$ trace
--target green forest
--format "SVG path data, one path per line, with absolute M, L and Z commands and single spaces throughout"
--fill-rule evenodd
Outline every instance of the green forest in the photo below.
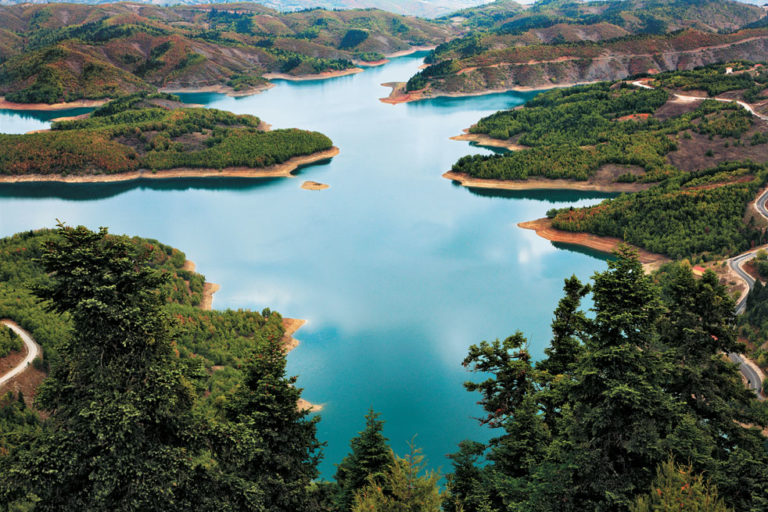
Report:
M 158 171 L 179 168 L 216 168 L 237 167 L 260 168 L 282 163 L 293 157 L 307 155 L 332 148 L 332 141 L 323 134 L 296 129 L 262 131 L 259 118 L 212 109 L 186 107 L 171 95 L 139 93 L 109 102 L 95 111 L 88 118 L 54 123 L 50 131 L 20 135 L 0 134 L 0 143 L 4 149 L 0 156 L 0 173 L 7 175 L 64 175 L 114 174 L 143 169 Z
M 22 341 L 16 333 L 4 325 L 0 325 L 0 357 L 4 357 L 8 355 L 13 351 L 21 351 L 23 347 Z
M 590 182 L 609 187 L 616 183 L 637 183 L 639 192 L 612 198 L 589 208 L 549 210 L 553 228 L 619 238 L 633 245 L 677 259 L 708 260 L 738 253 L 767 240 L 760 227 L 744 219 L 745 208 L 768 179 L 765 125 L 736 103 L 707 100 L 690 103 L 670 102 L 674 90 L 703 90 L 714 86 L 713 93 L 731 92 L 741 98 L 765 89 L 765 73 L 750 62 L 741 61 L 658 75 L 650 81 L 658 88 L 645 89 L 622 82 L 606 82 L 541 92 L 520 108 L 494 113 L 471 127 L 469 132 L 520 144 L 524 149 L 492 155 L 469 155 L 458 160 L 450 170 L 476 178 L 503 180 L 524 180 L 532 178 L 565 179 Z M 611 176 L 598 174 L 611 164 L 616 169 Z M 728 67 L 736 74 L 727 74 Z
M 568 231 L 586 231 L 594 234 L 617 237 L 631 244 L 678 259 L 688 257 L 707 260 L 726 255 L 733 255 L 748 249 L 751 245 L 765 242 L 761 231 L 754 225 L 744 223 L 744 213 L 747 205 L 755 196 L 768 177 L 768 167 L 745 162 L 722 164 L 715 168 L 670 179 L 651 189 L 606 200 L 596 206 L 578 209 L 568 208 L 548 212 L 554 227 Z
M 744 388 L 735 368 L 720 352 L 742 352 L 734 326 L 733 301 L 712 272 L 697 281 L 686 264 L 670 264 L 662 280 L 646 275 L 633 252 L 624 247 L 588 285 L 569 277 L 553 317 L 551 343 L 543 359 L 534 363 L 520 331 L 505 339 L 471 346 L 462 365 L 478 376 L 464 385 L 478 396 L 485 413 L 479 423 L 497 434 L 487 445 L 469 440 L 460 442 L 442 486 L 439 473 L 428 471 L 417 445 L 401 456 L 393 452 L 384 433 L 384 419 L 371 409 L 330 481 L 318 479 L 317 465 L 323 450 L 315 432 L 321 417 L 296 408 L 301 391 L 285 373 L 285 354 L 281 346 L 282 327 L 277 312 L 204 312 L 170 296 L 180 288 L 192 289 L 183 271 L 184 253 L 155 241 L 61 226 L 57 230 L 22 233 L 2 240 L 2 316 L 11 316 L 37 336 L 56 325 L 43 342 L 49 374 L 37 393 L 34 409 L 10 392 L 0 399 L 0 510 L 153 510 L 325 511 L 330 512 L 568 510 L 660 511 L 659 504 L 684 502 L 703 510 L 763 510 L 768 504 L 768 445 L 759 430 L 768 424 L 768 409 Z M 232 380 L 211 389 L 211 376 L 227 371 Z M 594 306 L 589 314 L 580 305 L 588 298 Z M 213 361 L 227 368 L 213 372 Z
M 657 182 L 680 172 L 667 160 L 667 155 L 678 148 L 678 137 L 689 139 L 692 133 L 732 140 L 734 145 L 749 143 L 740 139 L 754 124 L 752 116 L 737 104 L 704 100 L 694 109 L 661 119 L 651 116 L 668 102 L 669 93 L 662 89 L 641 89 L 622 82 L 602 82 L 597 84 L 545 91 L 527 102 L 523 108 L 499 112 L 481 120 L 470 128 L 470 133 L 487 135 L 492 138 L 502 140 L 511 139 L 527 148 L 502 154 L 468 156 L 458 160 L 451 170 L 484 179 L 523 180 L 531 177 L 558 178 L 587 181 L 605 164 L 640 166 L 644 172 L 640 176 L 629 173 L 619 177 L 619 181 Z

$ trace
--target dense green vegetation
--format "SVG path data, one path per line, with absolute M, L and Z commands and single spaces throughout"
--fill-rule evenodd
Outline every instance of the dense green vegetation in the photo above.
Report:
M 717 96 L 729 91 L 740 91 L 739 97 L 750 104 L 758 99 L 760 93 L 768 87 L 768 70 L 762 67 L 754 69 L 754 64 L 750 62 L 733 62 L 726 64 L 715 64 L 688 71 L 680 71 L 663 73 L 653 76 L 653 86 L 689 91 L 693 90 L 704 91 L 711 97 Z M 731 68 L 731 73 L 727 73 L 727 68 Z
M 644 273 L 635 256 L 625 248 L 590 287 L 570 277 L 552 323 L 553 339 L 544 359 L 534 364 L 521 334 L 471 347 L 463 365 L 481 375 L 481 381 L 466 383 L 467 390 L 479 392 L 486 416 L 480 421 L 500 434 L 487 445 L 469 441 L 459 444 L 445 494 L 439 490 L 437 473 L 427 472 L 418 448 L 401 458 L 392 453 L 383 434 L 383 421 L 371 409 L 361 432 L 350 443 L 350 454 L 340 462 L 334 482 L 314 482 L 321 446 L 315 435 L 318 418 L 296 409 L 301 390 L 286 376 L 276 312 L 263 312 L 265 336 L 249 350 L 230 345 L 224 352 L 249 351 L 238 361 L 240 378 L 212 402 L 207 397 L 205 365 L 179 351 L 187 325 L 176 313 L 192 307 L 170 302 L 166 294 L 179 283 L 183 254 L 156 242 L 91 232 L 84 228 L 61 228 L 56 232 L 25 233 L 4 240 L 3 285 L 27 286 L 50 307 L 34 303 L 40 313 L 72 325 L 66 336 L 55 341 L 59 355 L 35 402 L 51 416 L 43 421 L 17 397 L 5 396 L 0 404 L 0 508 L 12 510 L 280 510 L 349 512 L 410 510 L 419 512 L 537 510 L 656 510 L 660 503 L 683 501 L 704 510 L 759 510 L 768 504 L 768 449 L 759 429 L 768 424 L 768 412 L 742 384 L 735 369 L 720 353 L 744 350 L 736 341 L 732 300 L 711 271 L 697 281 L 686 264 L 670 264 L 660 285 Z M 194 331 L 218 331 L 219 340 L 231 340 L 252 327 L 231 318 Z M 583 313 L 579 303 L 591 293 L 594 315 Z
M 38 434 L 41 429 L 41 419 L 37 413 L 25 405 L 23 394 L 14 395 L 10 392 L 0 396 L 0 442 L 0 460 L 9 454 L 10 450 L 22 445 L 30 438 Z
M 329 11 L 317 9 L 285 14 L 253 3 L 234 6 L 221 5 L 160 7 L 147 5 L 137 9 L 121 4 L 97 5 L 56 4 L 30 7 L 0 5 L 0 89 L 9 101 L 43 103 L 115 97 L 136 92 L 151 92 L 160 87 L 183 88 L 204 85 L 227 85 L 237 92 L 261 88 L 267 83 L 261 76 L 267 73 L 310 74 L 353 68 L 355 60 L 372 61 L 415 45 L 438 44 L 460 30 L 450 25 L 373 10 Z
M 260 168 L 282 163 L 295 156 L 307 155 L 332 148 L 332 141 L 320 133 L 293 129 L 284 129 L 265 132 L 259 128 L 260 120 L 255 116 L 233 114 L 213 109 L 184 107 L 162 95 L 133 95 L 107 104 L 86 119 L 55 123 L 51 131 L 24 135 L 0 135 L 0 142 L 6 150 L 0 154 L 0 173 L 8 175 L 39 174 L 43 175 L 96 174 L 116 174 L 141 169 L 164 170 L 182 167 L 191 168 L 212 168 L 241 167 Z
M 662 120 L 651 116 L 669 100 L 667 91 L 641 89 L 622 83 L 603 82 L 598 84 L 546 91 L 529 100 L 523 108 L 499 112 L 481 120 L 470 129 L 471 133 L 482 134 L 501 140 L 511 139 L 530 148 L 498 155 L 475 155 L 461 158 L 451 170 L 486 179 L 524 179 L 534 176 L 587 180 L 604 164 L 638 165 L 645 171 L 641 176 L 623 175 L 620 181 L 639 181 L 655 182 L 680 172 L 667 162 L 666 155 L 677 148 L 675 136 L 689 132 L 715 137 L 739 139 L 754 125 L 751 115 L 736 104 L 711 101 L 702 102 L 697 108 Z
M 695 510 L 701 512 L 727 512 L 731 511 L 718 496 L 716 488 L 709 483 L 701 474 L 695 475 L 691 466 L 681 466 L 671 459 L 658 467 L 656 480 L 652 483 L 649 493 L 645 496 L 639 496 L 635 504 L 629 507 L 631 512 L 651 512 L 661 510 Z
M 765 343 L 768 338 L 768 287 L 758 279 L 748 295 L 745 312 L 739 319 L 740 329 L 740 334 L 746 338 L 755 348 L 750 356 L 760 368 L 768 368 L 768 347 Z M 757 255 L 757 269 L 763 279 L 765 278 L 763 272 L 768 271 L 768 260 L 763 250 L 761 254 Z M 768 379 L 763 386 L 764 392 L 768 393 Z
M 575 276 L 565 281 L 565 295 L 554 313 L 552 342 L 543 360 L 533 363 L 522 333 L 471 347 L 463 365 L 478 373 L 480 380 L 466 383 L 467 390 L 479 392 L 486 415 L 481 421 L 499 434 L 487 445 L 466 441 L 453 456 L 454 473 L 449 478 L 446 510 L 483 511 L 672 510 L 663 506 L 669 497 L 676 500 L 674 510 L 725 510 L 715 506 L 718 496 L 733 510 L 763 510 L 768 504 L 768 449 L 760 431 L 768 422 L 768 412 L 742 384 L 735 367 L 722 356 L 722 352 L 742 351 L 734 329 L 733 301 L 712 271 L 697 281 L 686 264 L 674 264 L 660 286 L 645 274 L 635 256 L 625 248 L 604 272 L 595 274 L 592 285 L 583 285 Z M 590 316 L 580 309 L 580 302 L 590 294 L 594 305 Z M 676 475 L 670 475 L 670 463 L 692 466 Z M 692 507 L 679 509 L 677 497 Z M 647 497 L 652 484 L 655 496 Z
M 23 348 L 23 343 L 19 336 L 9 328 L 4 325 L 0 324 L 0 357 L 5 357 L 13 351 L 21 351 Z
M 743 217 L 747 203 L 753 200 L 759 188 L 765 184 L 768 171 L 764 166 L 748 163 L 728 163 L 712 169 L 673 178 L 648 190 L 620 196 L 589 208 L 554 210 L 548 213 L 554 227 L 569 231 L 586 231 L 600 235 L 618 237 L 629 243 L 675 258 L 689 257 L 709 259 L 713 257 L 739 253 L 749 248 L 750 244 L 762 241 L 756 228 L 744 224 Z M 749 178 L 749 181 L 732 181 L 731 173 Z M 710 177 L 718 181 L 701 186 Z
M 551 210 L 548 214 L 555 228 L 620 238 L 628 243 L 675 258 L 710 259 L 717 256 L 733 255 L 765 240 L 753 224 L 744 224 L 744 210 L 768 176 L 765 165 L 768 155 L 759 150 L 735 149 L 761 146 L 766 133 L 764 124 L 735 102 L 704 101 L 688 104 L 669 102 L 670 93 L 663 88 L 644 89 L 621 82 L 605 82 L 541 92 L 521 108 L 492 114 L 471 127 L 470 132 L 523 145 L 523 149 L 500 154 L 466 156 L 455 162 L 452 171 L 483 179 L 522 180 L 534 177 L 591 181 L 602 187 L 625 182 L 651 185 L 650 189 L 612 199 L 590 208 Z M 762 69 L 749 62 L 732 63 L 658 75 L 654 85 L 679 89 L 712 89 L 713 94 L 728 91 L 744 95 L 764 88 Z M 729 66 L 735 74 L 725 74 Z
M 37 510 L 307 510 L 310 480 L 315 477 L 319 445 L 315 439 L 315 423 L 296 407 L 300 392 L 286 376 L 279 329 L 242 358 L 243 378 L 226 391 L 226 396 L 203 416 L 205 392 L 200 387 L 208 374 L 188 359 L 176 357 L 173 348 L 178 329 L 165 312 L 165 293 L 178 278 L 163 271 L 184 256 L 160 244 L 107 235 L 105 229 L 95 234 L 83 228 L 61 228 L 58 233 L 23 234 L 4 241 L 10 246 L 23 244 L 40 252 L 40 260 L 31 258 L 31 251 L 12 251 L 19 255 L 5 270 L 18 270 L 16 284 L 33 285 L 29 278 L 38 273 L 34 294 L 49 301 L 52 310 L 37 302 L 38 314 L 72 323 L 67 335 L 53 340 L 59 356 L 37 397 L 37 404 L 52 415 L 40 427 L 38 418 L 23 413 L 22 406 L 6 401 L 0 415 L 4 427 L 0 441 L 4 453 L 0 460 L 0 503 L 3 507 L 32 506 Z
M 205 404 L 220 403 L 223 396 L 239 383 L 243 375 L 239 367 L 270 340 L 279 339 L 283 336 L 282 316 L 266 309 L 261 313 L 244 310 L 206 311 L 199 310 L 205 278 L 201 275 L 184 269 L 185 257 L 184 253 L 154 240 L 131 238 L 130 242 L 150 266 L 166 277 L 167 281 L 162 284 L 162 291 L 166 298 L 165 313 L 173 320 L 175 327 L 172 343 L 175 351 L 189 367 L 201 373 L 195 384 L 203 395 Z M 30 332 L 43 348 L 45 367 L 55 366 L 59 359 L 59 346 L 71 336 L 71 323 L 67 314 L 53 314 L 33 296 L 32 290 L 47 283 L 48 277 L 36 261 L 42 256 L 44 247 L 54 239 L 54 234 L 46 230 L 22 233 L 0 240 L 0 317 L 13 319 Z

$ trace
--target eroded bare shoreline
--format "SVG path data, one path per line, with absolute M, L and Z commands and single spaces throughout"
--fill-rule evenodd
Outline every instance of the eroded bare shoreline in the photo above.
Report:
M 600 236 L 582 232 L 573 232 L 560 230 L 553 227 L 551 219 L 543 218 L 537 220 L 518 223 L 519 228 L 534 230 L 538 236 L 554 242 L 566 243 L 586 247 L 603 253 L 610 254 L 616 250 L 619 245 L 630 245 L 638 254 L 638 259 L 643 264 L 646 271 L 657 268 L 663 264 L 671 261 L 667 256 L 650 252 L 638 247 L 633 246 L 618 238 Z
M 339 149 L 334 146 L 330 149 L 309 155 L 294 157 L 283 163 L 263 168 L 231 167 L 222 169 L 202 168 L 180 168 L 163 171 L 140 170 L 131 172 L 108 175 L 75 176 L 47 175 L 34 175 L 0 176 L 0 183 L 26 183 L 45 182 L 68 183 L 107 183 L 131 181 L 141 179 L 199 178 L 260 178 L 293 177 L 292 173 L 300 167 L 330 159 L 339 154 Z
M 463 129 L 464 133 L 450 138 L 450 140 L 472 142 L 482 146 L 498 148 L 514 151 L 528 149 L 528 147 L 508 141 L 505 141 L 493 138 L 485 134 L 474 134 L 469 132 L 469 129 Z
M 356 67 L 338 71 L 332 71 L 315 74 L 299 75 L 290 75 L 282 73 L 267 73 L 263 75 L 263 78 L 270 80 L 275 79 L 290 81 L 299 81 L 322 80 L 326 79 L 346 76 L 363 72 L 365 70 L 359 67 Z
M 459 93 L 455 93 L 425 89 L 409 92 L 405 92 L 405 82 L 393 82 L 383 83 L 382 86 L 393 88 L 389 96 L 385 98 L 380 98 L 380 101 L 391 104 L 399 104 L 444 97 L 451 98 L 458 98 L 482 96 L 512 92 L 530 92 L 543 91 L 560 88 L 566 88 L 581 85 L 587 85 L 597 83 L 600 81 L 589 81 L 587 82 L 580 82 L 556 84 L 549 86 L 536 87 L 528 86 L 517 86 L 508 88 L 496 89 L 491 89 L 475 92 Z
M 443 174 L 442 177 L 458 183 L 464 187 L 505 190 L 573 190 L 606 192 L 610 193 L 617 192 L 636 192 L 649 188 L 652 184 L 628 183 L 612 183 L 608 184 L 586 181 L 578 181 L 562 179 L 551 179 L 541 178 L 522 180 L 502 180 L 474 178 L 465 173 L 449 171 Z

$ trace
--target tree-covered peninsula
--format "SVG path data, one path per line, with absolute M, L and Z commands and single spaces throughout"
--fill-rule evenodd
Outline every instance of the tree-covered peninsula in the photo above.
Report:
M 518 109 L 499 112 L 480 120 L 463 138 L 489 145 L 514 145 L 517 150 L 489 156 L 468 156 L 459 160 L 445 176 L 471 186 L 509 188 L 586 188 L 632 192 L 589 208 L 552 210 L 549 214 L 553 228 L 574 232 L 585 232 L 617 238 L 642 248 L 676 258 L 736 254 L 765 239 L 759 225 L 744 219 L 745 208 L 768 178 L 768 123 L 763 113 L 768 105 L 768 75 L 762 66 L 747 62 L 732 62 L 685 71 L 665 73 L 630 81 L 607 82 L 542 92 Z
M 85 181 L 98 179 L 106 181 L 142 177 L 227 175 L 219 171 L 229 169 L 239 176 L 286 175 L 300 164 L 328 158 L 335 154 L 331 140 L 323 134 L 296 129 L 283 129 L 271 131 L 255 116 L 234 114 L 220 110 L 191 107 L 178 102 L 178 98 L 165 94 L 144 94 L 140 93 L 111 101 L 83 119 L 64 120 L 54 123 L 51 130 L 21 135 L 0 135 L 0 178 L 7 181 L 24 180 L 68 179 Z

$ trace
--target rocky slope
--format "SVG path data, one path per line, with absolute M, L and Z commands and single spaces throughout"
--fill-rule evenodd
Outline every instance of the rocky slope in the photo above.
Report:
M 599 44 L 565 45 L 542 45 L 501 50 L 458 61 L 447 61 L 426 69 L 409 83 L 411 90 L 420 89 L 422 97 L 448 94 L 472 94 L 494 91 L 531 88 L 538 89 L 579 83 L 620 79 L 638 74 L 690 69 L 712 63 L 739 59 L 763 61 L 768 53 L 768 29 L 752 29 L 729 34 L 713 34 L 692 29 L 668 36 L 650 36 L 638 38 L 627 38 Z

